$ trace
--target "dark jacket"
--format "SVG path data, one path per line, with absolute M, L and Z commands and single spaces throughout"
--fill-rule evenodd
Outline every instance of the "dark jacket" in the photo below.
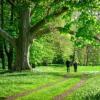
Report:
M 70 67 L 70 61 L 67 60 L 66 63 L 66 67 Z

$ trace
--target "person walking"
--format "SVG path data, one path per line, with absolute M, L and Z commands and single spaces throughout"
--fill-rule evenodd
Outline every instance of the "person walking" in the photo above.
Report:
M 66 62 L 67 72 L 70 72 L 70 61 L 68 59 Z
M 76 61 L 73 63 L 74 67 L 74 72 L 77 72 L 77 67 L 78 65 Z

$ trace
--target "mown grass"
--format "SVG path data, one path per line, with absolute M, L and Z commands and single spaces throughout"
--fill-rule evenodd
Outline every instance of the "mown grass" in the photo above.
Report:
M 17 99 L 18 100 L 52 100 L 54 96 L 55 96 L 63 92 L 65 91 L 63 90 L 67 90 L 75 84 L 81 80 L 78 78 L 69 78 L 71 79 L 67 79 L 66 81 L 61 82 L 57 84 L 54 84 L 54 85 L 41 90 L 37 92 L 31 94 L 27 96 Z
M 100 74 L 98 74 L 98 75 L 88 80 L 85 85 L 84 85 L 80 88 L 77 90 L 72 94 L 68 97 L 65 97 L 65 100 L 100 100 Z
M 39 71 L 30 72 L 26 71 L 28 72 L 24 72 L 18 73 L 20 72 L 12 73 L 8 73 L 0 75 L 0 91 L 3 91 L 1 92 L 0 93 L 0 97 L 4 97 L 10 95 L 12 95 L 25 90 L 36 88 L 42 85 L 46 84 L 50 82 L 54 82 L 62 78 L 64 73 L 61 74 L 57 73 L 49 72 L 51 73 L 46 73 L 41 70 L 37 70 Z
M 97 67 L 78 67 L 78 72 L 76 73 L 73 72 L 73 67 L 71 67 L 71 72 L 69 73 L 66 72 L 66 67 L 62 65 L 58 65 L 60 66 L 51 66 L 43 67 L 45 66 L 38 67 L 32 71 L 30 72 L 31 71 L 18 72 L 10 73 L 5 70 L 5 71 L 0 70 L 0 96 L 1 98 L 19 93 L 23 91 L 28 90 L 35 88 L 39 88 L 38 87 L 43 85 L 46 84 L 53 82 L 55 83 L 56 81 L 60 80 L 65 77 L 65 73 L 66 75 L 66 77 L 70 79 L 70 82 L 66 80 L 64 84 L 64 82 L 57 84 L 57 87 L 54 86 L 40 91 L 41 92 L 36 93 L 37 95 L 38 96 L 34 95 L 35 97 L 40 96 L 44 94 L 44 96 L 47 91 L 50 91 L 50 92 L 51 93 L 47 94 L 48 98 L 50 98 L 54 95 L 59 94 L 60 92 L 64 91 L 65 87 L 66 89 L 71 87 L 72 84 L 74 84 L 74 82 L 77 83 L 80 79 L 82 74 L 85 73 L 94 72 L 92 73 L 99 71 L 100 71 L 100 67 L 99 66 Z M 56 90 L 59 88 L 59 91 Z M 70 83 L 67 84 L 67 82 L 68 82 Z M 54 91 L 54 93 L 52 92 L 51 91 Z M 69 85 L 71 83 L 73 83 L 70 85 Z M 72 79 L 72 82 L 71 81 Z M 62 91 L 61 90 L 62 88 Z

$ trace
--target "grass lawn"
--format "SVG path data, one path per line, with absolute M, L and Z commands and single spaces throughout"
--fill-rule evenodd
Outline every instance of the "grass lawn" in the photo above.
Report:
M 92 78 L 87 81 L 86 84 L 77 90 L 69 96 L 64 98 L 66 99 L 64 100 L 100 100 L 100 73 L 99 75 Z
M 27 96 L 17 99 L 18 100 L 50 100 L 55 96 L 63 92 L 65 91 L 63 90 L 66 90 L 70 88 L 72 86 L 74 86 L 72 85 L 78 82 L 79 82 L 80 79 L 78 78 L 69 78 L 71 79 L 66 79 L 66 81 L 56 84 L 55 84 L 52 86 L 41 90 L 37 92 L 31 94 Z
M 71 72 L 68 74 L 66 71 L 66 67 L 62 65 L 60 66 L 53 66 L 43 67 L 45 66 L 38 67 L 32 71 L 19 72 L 11 73 L 1 73 L 4 71 L 0 70 L 0 92 L 1 90 L 0 95 L 1 98 L 4 97 L 16 94 L 26 90 L 31 90 L 29 89 L 37 88 L 45 84 L 53 83 L 55 84 L 46 88 L 42 89 L 41 90 L 21 98 L 17 98 L 20 100 L 40 100 L 41 97 L 41 100 L 49 100 L 55 96 L 63 92 L 63 91 L 68 89 L 78 82 L 79 82 L 83 73 L 87 73 L 89 77 L 92 77 L 90 80 L 91 81 L 93 77 L 94 79 L 96 75 L 95 74 L 100 72 L 100 66 L 96 66 L 92 67 L 88 66 L 85 67 L 85 66 L 78 67 L 78 72 L 76 73 L 73 72 L 73 68 L 71 66 Z M 58 82 L 56 85 L 55 82 L 59 81 L 57 80 L 62 80 L 64 77 L 65 81 L 61 82 Z M 100 78 L 99 75 L 97 78 L 99 78 L 95 80 L 98 80 Z M 94 86 L 95 88 L 95 83 Z M 100 84 L 100 81 L 99 82 Z

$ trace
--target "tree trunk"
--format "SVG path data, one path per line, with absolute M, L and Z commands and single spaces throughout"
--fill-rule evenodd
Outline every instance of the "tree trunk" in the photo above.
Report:
M 7 55 L 8 65 L 8 70 L 11 71 L 12 71 L 12 67 L 13 57 L 13 49 L 7 54 L 5 55 Z
M 16 52 L 16 60 L 14 68 L 14 70 L 19 71 L 28 69 L 32 69 L 29 63 L 29 52 L 30 46 L 27 40 L 26 39 L 21 42 L 20 43 L 21 38 L 18 43 L 17 41 Z
M 0 49 L 0 53 L 2 61 L 2 69 L 5 69 L 5 61 L 4 48 L 4 41 L 0 36 L 0 43 L 1 41 L 0 46 L 1 44 Z M 4 1 L 2 0 L 0 1 L 1 9 L 1 14 L 0 12 L 1 16 L 1 20 L 0 21 L 1 21 L 0 25 L 3 30 L 4 22 L 4 4 L 3 6 Z
M 19 30 L 20 34 L 18 39 L 16 41 L 16 60 L 14 70 L 21 71 L 21 70 L 32 69 L 29 63 L 29 54 L 30 42 L 29 44 L 30 38 L 30 31 L 29 33 L 30 25 L 30 21 L 29 23 L 30 19 L 29 21 L 30 15 L 29 8 L 27 7 L 23 9 L 21 9 L 21 11 L 19 13 Z
M 13 47 L 9 42 L 8 44 L 5 40 L 4 42 L 4 46 L 6 55 L 7 55 L 8 65 L 8 70 L 11 71 L 12 71 L 12 67 L 13 59 Z M 13 5 L 11 5 L 11 9 L 10 14 L 11 12 L 10 17 L 10 23 L 9 23 L 11 27 L 13 24 L 13 19 L 14 15 L 13 10 L 14 12 L 13 7 Z
M 86 66 L 88 66 L 89 60 L 89 46 L 87 44 L 86 49 Z
M 2 69 L 5 69 L 5 61 L 4 52 L 2 55 L 2 59 L 1 57 L 2 61 Z
M 12 71 L 12 67 L 13 59 L 13 48 L 11 44 L 9 44 L 9 51 L 7 56 L 8 60 L 8 70 L 11 71 Z M 12 26 L 13 25 L 14 13 L 14 7 L 15 6 L 11 5 L 11 9 L 10 14 L 11 12 L 10 17 L 10 25 Z

